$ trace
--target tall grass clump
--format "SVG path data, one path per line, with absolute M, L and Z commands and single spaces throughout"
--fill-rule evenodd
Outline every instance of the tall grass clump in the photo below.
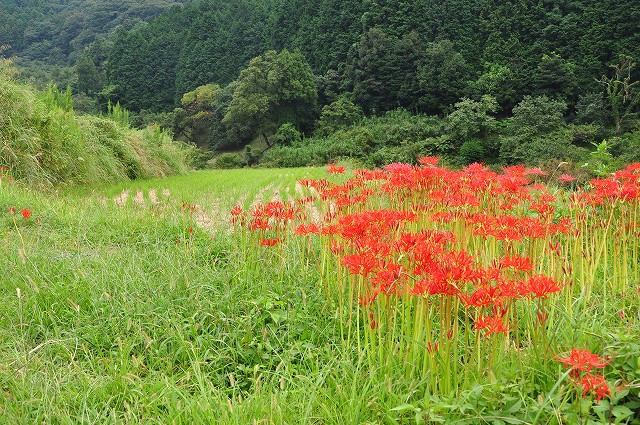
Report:
M 133 130 L 127 125 L 127 112 L 118 105 L 112 106 L 108 117 L 79 116 L 74 114 L 70 90 L 61 91 L 53 85 L 42 91 L 14 82 L 4 63 L 0 79 L 0 165 L 10 168 L 16 178 L 34 183 L 45 184 L 74 183 L 87 184 L 181 173 L 188 170 L 195 155 L 195 148 L 173 141 L 169 135 L 154 128 L 142 130 Z

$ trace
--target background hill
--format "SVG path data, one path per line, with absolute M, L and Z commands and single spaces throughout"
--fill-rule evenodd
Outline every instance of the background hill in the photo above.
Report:
M 3 54 L 17 56 L 25 75 L 41 85 L 53 80 L 62 87 L 74 81 L 73 67 L 81 56 L 86 47 L 95 43 L 94 50 L 118 28 L 131 29 L 138 23 L 151 20 L 170 7 L 182 4 L 186 0 L 147 0 L 143 2 L 131 0 L 3 0 L 0 5 L 0 43 L 11 47 Z
M 10 1 L 0 13 L 0 35 L 12 46 L 4 55 L 15 55 L 23 76 L 37 83 L 54 80 L 62 87 L 71 84 L 76 110 L 96 113 L 117 102 L 132 112 L 132 123 L 141 127 L 153 121 L 173 131 L 177 137 L 217 151 L 242 149 L 260 140 L 260 147 L 229 163 L 253 164 L 262 160 L 262 152 L 278 145 L 287 149 L 302 139 L 315 146 L 318 138 L 325 147 L 323 155 L 279 152 L 271 164 L 285 164 L 284 157 L 310 158 L 305 164 L 348 157 L 375 163 L 396 159 L 415 160 L 415 154 L 445 155 L 465 164 L 472 159 L 490 163 L 538 162 L 550 160 L 584 162 L 587 150 L 606 139 L 617 138 L 606 148 L 621 157 L 634 149 L 636 137 L 623 136 L 638 130 L 639 71 L 635 64 L 640 55 L 640 5 L 630 0 L 585 1 L 409 0 L 405 1 L 289 0 L 219 0 L 131 2 L 73 1 Z M 391 144 L 368 142 L 374 120 L 401 109 L 416 117 L 429 117 L 425 128 Z M 364 118 L 372 118 L 359 141 L 346 149 L 327 139 Z M 393 152 L 372 161 L 370 154 L 381 147 Z M 537 139 L 538 148 L 529 150 L 532 139 Z M 566 132 L 563 126 L 582 126 Z M 394 152 L 401 145 L 403 153 Z

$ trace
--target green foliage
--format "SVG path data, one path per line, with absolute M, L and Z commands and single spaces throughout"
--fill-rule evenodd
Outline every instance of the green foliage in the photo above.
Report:
M 611 145 L 611 152 L 623 163 L 627 163 L 640 162 L 640 131 L 636 131 L 617 136 L 615 136 L 610 139 Z
M 59 87 L 72 86 L 78 111 L 107 110 L 109 100 L 135 112 L 168 113 L 179 105 L 173 130 L 177 137 L 214 150 L 240 148 L 260 135 L 266 144 L 281 125 L 291 121 L 302 134 L 311 134 L 319 111 L 315 105 L 328 106 L 345 96 L 368 115 L 379 115 L 399 108 L 442 116 L 453 111 L 450 121 L 456 121 L 455 106 L 462 98 L 481 103 L 484 95 L 491 95 L 498 104 L 499 118 L 526 114 L 520 101 L 543 96 L 567 104 L 562 116 L 581 124 L 602 125 L 601 139 L 610 136 L 605 127 L 614 124 L 616 136 L 633 129 L 638 109 L 635 58 L 640 57 L 640 38 L 635 25 L 640 9 L 629 1 L 596 3 L 580 0 L 570 3 L 508 2 L 457 0 L 391 2 L 387 1 L 305 0 L 198 0 L 191 2 L 160 0 L 134 4 L 129 0 L 116 3 L 70 0 L 57 4 L 40 0 L 24 2 L 6 1 L 0 23 L 11 46 L 2 55 L 18 54 L 24 77 L 40 81 L 56 80 Z M 300 57 L 279 57 L 280 75 L 272 73 L 270 83 L 282 86 L 280 101 L 271 86 L 260 94 L 247 91 L 230 107 L 235 90 L 243 84 L 238 76 L 251 60 L 271 50 L 299 52 Z M 511 138 L 526 138 L 513 124 L 482 134 L 457 124 L 428 144 L 441 153 L 456 154 L 464 140 L 480 139 L 487 150 L 487 158 L 493 158 L 495 134 L 501 132 Z M 212 102 L 190 111 L 179 102 L 184 94 L 213 83 L 221 86 Z M 317 121 L 317 136 L 326 136 L 354 122 L 356 109 Z M 561 129 L 554 109 L 548 126 L 530 130 L 530 135 Z M 315 84 L 318 100 L 286 100 L 292 92 L 312 92 Z M 283 82 L 298 81 L 294 75 L 305 75 L 302 86 L 283 87 Z M 148 122 L 152 115 L 144 113 L 145 119 L 131 117 L 137 126 Z M 169 128 L 168 117 L 160 116 L 164 128 Z M 147 25 L 139 24 L 154 17 Z
M 75 67 L 77 78 L 76 88 L 77 92 L 86 94 L 87 95 L 93 95 L 98 91 L 101 86 L 100 78 L 95 64 L 89 55 L 84 55 L 76 62 Z
M 481 142 L 477 140 L 466 140 L 460 148 L 459 157 L 462 165 L 468 165 L 472 163 L 479 163 L 483 161 L 485 157 L 485 149 Z
M 129 118 L 132 127 L 141 129 L 149 126 L 156 125 L 165 130 L 171 132 L 175 131 L 174 130 L 176 118 L 176 111 L 168 112 L 154 112 L 147 110 L 142 110 L 137 113 L 131 113 Z
M 541 59 L 534 71 L 532 78 L 537 95 L 543 95 L 552 98 L 558 98 L 566 100 L 573 98 L 576 90 L 576 78 L 574 73 L 575 65 L 566 61 L 553 51 L 551 54 L 543 54 Z
M 604 126 L 610 121 L 610 114 L 606 102 L 602 93 L 598 92 L 592 92 L 584 94 L 579 97 L 576 103 L 576 122 L 583 124 L 592 123 Z
M 452 42 L 448 40 L 442 40 L 428 44 L 423 58 L 419 63 L 417 78 L 423 95 L 420 101 L 423 112 L 432 113 L 441 113 L 449 106 L 462 97 L 469 77 L 469 67 L 463 55 L 456 50 Z
M 114 121 L 120 125 L 127 128 L 130 124 L 129 119 L 129 113 L 126 109 L 121 106 L 119 102 L 114 105 L 109 102 L 107 108 L 107 116 Z
M 533 97 L 526 96 L 513 110 L 513 117 L 508 120 L 508 126 L 507 131 L 512 134 L 521 135 L 533 135 L 547 133 L 561 128 L 564 124 L 564 113 L 568 107 L 564 101 L 551 99 L 546 96 Z
M 452 113 L 447 116 L 447 128 L 451 136 L 460 140 L 465 141 L 474 138 L 482 138 L 486 136 L 497 129 L 497 124 L 493 115 L 498 111 L 498 104 L 494 98 L 485 94 L 479 102 L 464 98 L 459 102 L 454 105 L 455 109 Z
M 533 135 L 519 134 L 515 135 L 505 136 L 501 139 L 500 152 L 500 159 L 508 164 L 515 164 L 522 163 L 533 166 L 537 166 L 541 163 L 550 161 L 578 163 L 582 161 L 587 157 L 588 153 L 587 149 L 573 144 L 575 127 L 569 126 L 549 133 Z
M 182 23 L 180 27 L 171 24 L 175 31 L 181 32 L 176 49 L 179 56 L 175 68 L 175 88 L 178 95 L 191 90 L 198 86 L 214 82 L 223 85 L 233 81 L 250 60 L 266 51 L 269 47 L 265 41 L 265 24 L 268 19 L 268 12 L 269 3 L 262 0 L 206 0 L 188 3 L 176 15 L 167 18 L 176 19 Z M 154 37 L 165 28 L 157 27 L 150 31 L 150 37 Z
M 612 65 L 614 75 L 610 77 L 604 76 L 598 81 L 604 86 L 609 102 L 611 110 L 611 114 L 614 120 L 616 136 L 622 132 L 623 124 L 632 116 L 636 114 L 636 107 L 640 102 L 640 81 L 633 78 L 632 72 L 636 65 L 631 56 L 621 55 L 619 63 Z
M 394 162 L 415 162 L 418 157 L 428 155 L 441 154 L 444 148 L 441 138 L 445 127 L 438 117 L 416 116 L 404 110 L 391 111 L 380 117 L 364 118 L 353 125 L 339 130 L 325 137 L 311 137 L 287 147 L 275 147 L 267 151 L 261 161 L 264 165 L 275 166 L 296 167 L 308 165 L 320 165 L 345 159 L 349 159 L 370 165 L 382 165 Z
M 251 60 L 248 66 L 241 73 L 231 101 L 221 123 L 228 126 L 246 143 L 257 136 L 262 136 L 269 146 L 269 136 L 274 134 L 281 125 L 287 122 L 293 123 L 296 127 L 304 129 L 310 122 L 311 114 L 317 100 L 317 93 L 311 69 L 301 53 L 284 50 L 279 53 L 270 51 Z
M 73 99 L 70 86 L 68 86 L 64 92 L 60 91 L 55 84 L 49 84 L 47 87 L 40 95 L 41 100 L 45 103 L 45 106 L 50 109 L 54 109 L 59 108 L 66 112 L 73 112 Z
M 605 177 L 610 175 L 618 166 L 610 151 L 612 146 L 605 140 L 599 143 L 591 143 L 595 149 L 589 154 L 589 160 L 581 166 L 588 168 L 596 177 Z
M 145 109 L 153 111 L 172 109 L 176 101 L 176 66 L 178 59 L 182 34 L 181 20 L 169 20 L 166 16 L 162 16 L 151 24 L 147 26 L 137 26 L 129 32 L 121 30 L 116 33 L 109 55 L 107 72 L 109 81 L 109 97 L 112 102 L 119 101 L 125 107 L 134 111 Z M 153 31 L 159 31 L 152 36 Z
M 469 82 L 468 89 L 469 94 L 475 98 L 479 98 L 485 95 L 493 96 L 503 110 L 510 110 L 518 103 L 515 76 L 514 72 L 506 65 L 488 62 L 483 65 L 482 71 L 475 81 Z
M 173 6 L 181 4 L 185 0 L 152 0 L 142 3 L 135 0 L 124 0 L 116 3 L 91 0 L 68 0 L 56 2 L 41 0 L 20 1 L 6 0 L 2 6 L 2 13 L 0 17 L 1 39 L 11 46 L 7 54 L 18 56 L 23 77 L 41 88 L 52 82 L 61 87 L 72 85 L 74 93 L 83 92 L 93 95 L 97 94 L 107 82 L 104 67 L 106 60 L 104 50 L 110 44 L 106 40 L 119 28 L 130 30 L 138 23 L 150 21 Z
M 181 101 L 183 108 L 176 110 L 176 133 L 203 149 L 214 149 L 225 145 L 218 137 L 215 141 L 213 136 L 216 125 L 221 119 L 222 113 L 226 108 L 227 101 L 224 95 L 224 92 L 218 84 L 208 84 L 199 87 L 183 95 Z
M 75 90 L 111 98 L 131 110 L 172 111 L 183 94 L 212 81 L 223 86 L 234 80 L 250 59 L 270 50 L 300 50 L 316 75 L 327 77 L 319 86 L 322 105 L 331 103 L 343 92 L 353 92 L 355 101 L 368 113 L 383 113 L 401 106 L 415 112 L 445 114 L 462 96 L 478 100 L 485 94 L 493 95 L 506 115 L 525 95 L 563 97 L 572 111 L 578 96 L 604 89 L 595 80 L 606 73 L 611 59 L 621 54 L 634 58 L 640 57 L 640 37 L 635 26 L 639 8 L 631 1 L 595 3 L 584 0 L 560 3 L 473 1 L 467 0 L 384 2 L 333 0 L 264 1 L 260 0 L 199 0 L 195 1 L 155 0 L 142 4 L 128 0 L 116 4 L 84 0 L 69 0 L 61 3 L 5 1 L 0 27 L 5 29 L 3 40 L 13 46 L 7 53 L 20 55 L 26 76 L 45 81 L 54 79 L 61 88 L 71 83 Z M 147 25 L 135 24 L 157 17 Z M 110 49 L 108 62 L 103 49 Z
M 358 45 L 357 57 L 353 61 L 351 69 L 353 84 L 353 93 L 355 101 L 364 107 L 365 111 L 370 114 L 381 113 L 399 107 L 397 95 L 400 89 L 400 70 L 398 66 L 398 40 L 388 36 L 378 28 L 372 28 L 362 36 Z
M 216 95 L 220 88 L 219 84 L 205 84 L 207 85 L 200 86 L 182 96 L 181 103 L 185 108 L 203 108 L 213 106 L 217 97 Z
M 327 136 L 341 129 L 343 129 L 355 124 L 363 117 L 363 113 L 362 109 L 347 98 L 343 96 L 330 104 L 323 107 L 319 118 L 316 123 L 315 135 L 320 136 Z
M 240 168 L 245 165 L 245 161 L 242 155 L 235 153 L 230 153 L 226 152 L 219 155 L 212 160 L 211 164 L 213 168 L 222 169 L 229 169 Z
M 272 138 L 273 143 L 284 145 L 290 145 L 298 143 L 302 140 L 302 135 L 296 128 L 293 123 L 283 123 L 279 128 Z
M 552 160 L 572 162 L 579 162 L 585 157 L 586 151 L 578 146 L 588 144 L 595 135 L 591 126 L 566 126 L 563 115 L 567 107 L 565 102 L 548 98 L 544 96 L 536 97 L 527 96 L 514 108 L 513 117 L 508 119 L 504 134 L 501 138 L 500 147 L 500 159 L 509 164 L 522 162 L 532 165 L 536 165 L 541 162 Z

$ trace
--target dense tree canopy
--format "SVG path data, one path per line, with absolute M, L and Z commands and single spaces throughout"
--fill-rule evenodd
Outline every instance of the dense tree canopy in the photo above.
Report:
M 12 50 L 8 52 L 30 60 L 43 60 L 64 65 L 84 48 L 94 42 L 99 35 L 109 34 L 119 27 L 131 28 L 137 23 L 153 19 L 171 6 L 183 3 L 188 0 L 146 0 L 142 2 L 135 0 L 106 1 L 98 0 L 3 0 L 0 12 L 0 40 L 11 46 Z
M 640 7 L 629 1 L 594 2 L 583 0 L 544 2 L 525 0 L 518 2 L 455 0 L 360 1 L 332 0 L 200 0 L 168 12 L 164 20 L 131 30 L 146 41 L 142 46 L 126 37 L 117 37 L 112 50 L 128 57 L 127 61 L 109 62 L 111 85 L 130 78 L 131 70 L 149 67 L 156 69 L 149 61 L 157 53 L 133 51 L 150 49 L 154 39 L 164 40 L 168 33 L 176 33 L 176 44 L 170 44 L 171 60 L 161 61 L 168 78 L 173 77 L 173 84 L 160 79 L 121 94 L 123 104 L 131 108 L 173 109 L 182 94 L 200 85 L 211 83 L 227 84 L 235 79 L 249 60 L 270 49 L 299 49 L 323 83 L 339 82 L 331 90 L 353 92 L 355 101 L 368 113 L 381 113 L 400 106 L 416 112 L 445 113 L 463 96 L 479 100 L 482 95 L 493 95 L 506 115 L 527 95 L 562 97 L 573 112 L 579 98 L 587 93 L 603 91 L 596 80 L 607 73 L 620 54 L 640 57 L 640 34 L 631 22 L 640 17 Z M 173 97 L 167 94 L 150 101 L 151 91 L 175 91 Z M 335 101 L 340 92 L 325 100 L 320 85 L 321 105 Z M 161 99 L 174 100 L 167 103 L 156 103 Z
M 359 116 L 380 117 L 400 108 L 412 113 L 441 117 L 447 133 L 429 138 L 436 152 L 458 152 L 464 144 L 464 162 L 501 150 L 504 161 L 516 161 L 534 152 L 549 156 L 553 145 L 539 141 L 543 132 L 574 138 L 580 144 L 603 131 L 580 127 L 575 133 L 560 133 L 564 125 L 612 127 L 616 136 L 631 128 L 638 111 L 640 68 L 633 66 L 640 56 L 640 3 L 630 0 L 560 0 L 556 1 L 438 0 L 171 0 L 100 2 L 93 0 L 6 0 L 0 13 L 0 40 L 7 40 L 14 48 L 4 53 L 47 62 L 53 66 L 48 75 L 72 82 L 74 91 L 105 106 L 110 99 L 139 114 L 170 113 L 177 107 L 176 131 L 180 134 L 201 134 L 200 145 L 238 147 L 261 135 L 268 144 L 275 140 L 297 140 L 294 131 L 310 136 L 316 125 L 317 135 L 343 131 L 345 122 L 356 122 Z M 215 85 L 214 103 L 181 103 L 184 94 Z M 508 118 L 497 126 L 493 121 Z M 497 142 L 496 132 L 505 136 Z M 512 148 L 528 145 L 525 150 Z

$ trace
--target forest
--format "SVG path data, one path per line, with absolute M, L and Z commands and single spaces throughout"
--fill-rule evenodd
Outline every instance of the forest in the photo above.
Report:
M 584 162 L 596 148 L 623 161 L 635 160 L 639 71 L 634 62 L 640 55 L 640 6 L 631 1 L 450 0 L 370 1 L 321 0 L 202 0 L 186 2 L 159 0 L 139 5 L 134 2 L 42 1 L 21 2 L 12 0 L 0 15 L 0 28 L 10 47 L 4 53 L 27 65 L 25 75 L 42 84 L 49 80 L 72 86 L 76 110 L 97 113 L 118 102 L 132 113 L 133 123 L 142 126 L 155 122 L 172 131 L 176 137 L 215 152 L 234 152 L 220 157 L 219 166 L 252 165 L 259 162 L 282 166 L 318 164 L 349 158 L 368 165 L 414 160 L 419 155 L 441 155 L 455 163 L 537 163 L 548 161 Z M 33 63 L 47 65 L 35 73 Z

